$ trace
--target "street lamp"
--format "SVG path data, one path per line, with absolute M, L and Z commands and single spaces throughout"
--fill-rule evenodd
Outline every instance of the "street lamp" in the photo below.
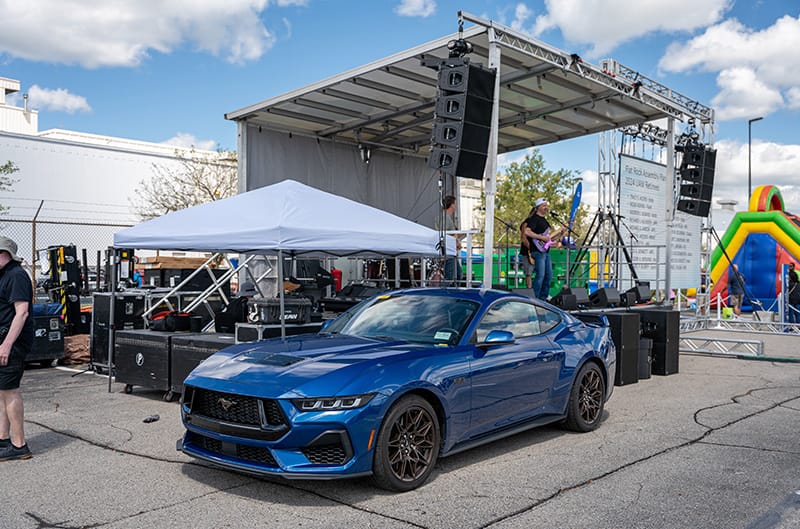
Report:
M 762 117 L 753 118 L 748 120 L 748 189 L 747 204 L 749 204 L 750 199 L 752 192 L 752 186 L 751 163 L 751 131 L 752 123 L 763 119 L 763 115 Z

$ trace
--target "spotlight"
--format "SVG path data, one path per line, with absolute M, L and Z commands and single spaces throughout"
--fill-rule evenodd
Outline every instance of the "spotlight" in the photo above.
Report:
M 456 39 L 448 42 L 447 47 L 449 51 L 449 57 L 453 58 L 456 57 L 461 57 L 473 51 L 473 47 L 472 44 L 463 39 Z

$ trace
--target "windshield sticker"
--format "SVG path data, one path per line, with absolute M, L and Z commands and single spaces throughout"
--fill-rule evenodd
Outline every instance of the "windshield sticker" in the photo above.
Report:
M 437 331 L 434 336 L 434 340 L 439 341 L 449 341 L 452 335 L 452 332 L 448 331 Z

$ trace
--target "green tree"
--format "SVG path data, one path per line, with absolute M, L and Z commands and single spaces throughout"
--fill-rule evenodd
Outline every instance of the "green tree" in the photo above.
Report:
M 504 245 L 506 229 L 504 222 L 515 228 L 509 231 L 509 244 L 512 248 L 520 244 L 519 226 L 530 214 L 536 199 L 542 197 L 547 199 L 550 204 L 550 208 L 563 222 L 568 222 L 575 187 L 580 178 L 576 172 L 562 169 L 555 171 L 547 169 L 543 158 L 538 150 L 534 149 L 520 162 L 512 162 L 503 174 L 498 176 L 495 204 L 495 217 L 503 222 L 495 221 L 494 239 L 496 245 Z M 589 207 L 581 205 L 578 210 L 573 228 L 574 237 L 583 236 Z M 548 219 L 554 227 L 559 227 L 558 222 L 552 219 Z
M 20 169 L 11 161 L 9 161 L 0 166 L 0 192 L 10 191 L 12 186 L 17 180 L 10 177 Z M 6 212 L 9 208 L 3 205 L 0 205 L 0 213 Z
M 237 194 L 238 184 L 236 154 L 220 150 L 212 155 L 198 153 L 193 150 L 185 156 L 176 152 L 181 162 L 179 168 L 170 168 L 153 163 L 153 175 L 148 179 L 141 181 L 138 195 L 129 201 L 141 220 L 146 220 L 196 205 L 229 197 Z

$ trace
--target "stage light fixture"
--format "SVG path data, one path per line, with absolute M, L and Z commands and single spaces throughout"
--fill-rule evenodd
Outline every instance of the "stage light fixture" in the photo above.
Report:
M 472 53 L 473 49 L 472 44 L 463 39 L 455 39 L 447 42 L 447 47 L 449 51 L 449 57 L 451 58 L 464 56 L 465 54 Z

